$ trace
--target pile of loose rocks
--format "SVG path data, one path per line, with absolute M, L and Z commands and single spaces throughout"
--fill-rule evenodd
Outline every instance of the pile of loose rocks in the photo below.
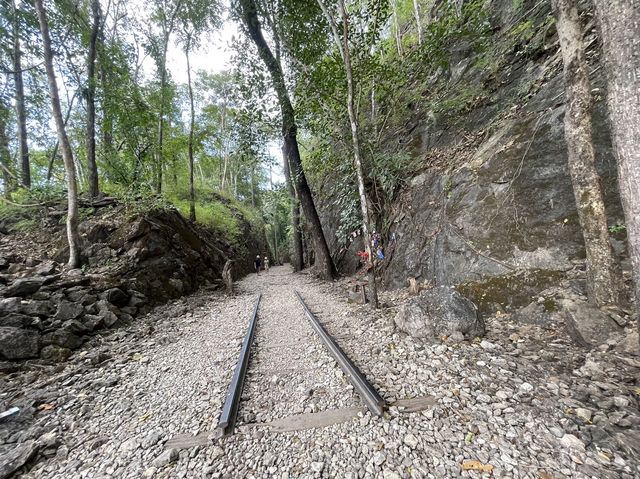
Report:
M 122 286 L 100 289 L 96 278 L 78 269 L 62 272 L 62 266 L 49 259 L 31 266 L 8 262 L 5 258 L 0 263 L 5 265 L 5 273 L 0 276 L 0 281 L 7 285 L 0 292 L 0 358 L 11 360 L 35 358 L 39 356 L 44 360 L 63 361 L 83 343 L 83 336 L 100 329 L 128 323 L 138 314 L 147 312 L 149 302 L 145 295 L 136 290 Z
M 71 352 L 81 346 L 86 335 L 127 323 L 140 314 L 148 312 L 149 306 L 162 304 L 205 287 L 214 289 L 222 285 L 222 270 L 228 259 L 233 257 L 233 275 L 237 278 L 251 268 L 253 251 L 262 251 L 262 241 L 247 221 L 239 221 L 244 231 L 242 244 L 233 244 L 210 228 L 186 220 L 177 210 L 169 208 L 140 212 L 111 201 L 108 207 L 96 208 L 79 224 L 82 269 L 67 270 L 68 249 L 64 228 L 58 224 L 43 223 L 43 229 L 39 234 L 15 233 L 0 236 L 0 361 L 40 358 L 57 362 L 65 360 Z M 10 364 L 4 364 L 3 368 L 15 368 Z

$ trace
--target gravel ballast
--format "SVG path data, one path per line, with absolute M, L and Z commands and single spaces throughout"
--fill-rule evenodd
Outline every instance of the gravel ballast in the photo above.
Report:
M 632 478 L 640 476 L 638 396 L 633 382 L 639 371 L 637 358 L 618 356 L 611 352 L 579 350 L 557 331 L 514 324 L 501 317 L 487 318 L 487 336 L 482 340 L 421 342 L 394 331 L 395 304 L 373 312 L 366 306 L 349 305 L 340 283 L 323 283 L 306 274 L 293 274 L 287 265 L 239 281 L 236 296 L 202 292 L 158 308 L 126 329 L 93 338 L 63 366 L 35 366 L 0 377 L 2 406 L 21 406 L 20 416 L 0 424 L 0 456 L 29 440 L 36 440 L 37 458 L 18 472 L 17 477 L 34 478 L 314 478 L 498 477 L 503 478 Z M 298 289 L 313 312 L 390 405 L 384 418 L 372 417 L 309 325 L 294 294 Z M 217 440 L 206 440 L 215 427 L 258 291 L 263 294 L 256 333 L 235 435 Z M 320 417 L 331 414 L 342 416 L 334 425 L 308 429 L 277 433 L 270 424 L 303 414 Z M 194 446 L 181 449 L 167 446 L 175 437 L 198 436 Z M 403 412 L 410 398 L 424 405 L 415 412 Z

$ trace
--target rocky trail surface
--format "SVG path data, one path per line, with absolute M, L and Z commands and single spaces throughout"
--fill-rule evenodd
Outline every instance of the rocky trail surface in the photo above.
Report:
M 52 366 L 34 360 L 15 372 L 0 375 L 0 411 L 17 405 L 21 413 L 0 421 L 0 477 L 49 478 L 259 478 L 332 477 L 340 478 L 479 477 L 520 478 L 634 478 L 640 475 L 639 357 L 602 348 L 589 351 L 575 347 L 562 328 L 518 324 L 505 314 L 485 318 L 487 334 L 483 340 L 464 341 L 454 337 L 433 343 L 422 342 L 394 331 L 393 318 L 397 310 L 391 295 L 384 296 L 380 312 L 347 303 L 342 283 L 324 284 L 305 274 L 293 274 L 288 267 L 279 267 L 259 276 L 251 275 L 237 284 L 238 294 L 230 297 L 214 292 L 194 294 L 158 308 L 124 328 L 93 337 L 63 365 Z M 297 288 L 320 320 L 390 405 L 384 418 L 372 417 L 314 334 L 293 294 Z M 255 299 L 259 292 L 263 293 L 255 339 L 235 435 L 217 440 L 208 438 L 215 427 Z

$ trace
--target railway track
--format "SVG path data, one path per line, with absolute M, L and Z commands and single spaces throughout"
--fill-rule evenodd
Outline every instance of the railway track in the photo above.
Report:
M 386 405 L 384 400 L 354 363 L 345 353 L 333 337 L 329 334 L 320 321 L 305 302 L 302 296 L 298 291 L 294 291 L 302 313 L 330 356 L 335 360 L 342 371 L 372 415 L 382 416 Z M 217 438 L 228 436 L 233 434 L 245 384 L 251 356 L 251 349 L 257 328 L 260 305 L 262 296 L 259 294 L 256 299 L 255 304 L 240 351 L 239 357 L 234 370 L 219 420 L 214 432 L 213 436 Z M 304 346 L 304 344 L 298 344 L 294 338 L 284 338 L 282 344 L 275 346 L 266 345 L 264 349 L 285 348 Z M 286 330 L 280 333 L 286 334 Z M 305 371 L 304 367 L 301 371 Z

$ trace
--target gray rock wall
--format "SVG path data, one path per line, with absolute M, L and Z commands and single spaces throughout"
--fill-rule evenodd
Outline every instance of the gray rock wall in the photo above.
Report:
M 450 66 L 439 73 L 439 81 L 424 77 L 424 102 L 407 107 L 403 125 L 390 128 L 396 135 L 388 141 L 403 142 L 420 165 L 417 171 L 407 171 L 407 184 L 379 224 L 392 224 L 384 234 L 387 239 L 395 232 L 396 244 L 387 248 L 387 260 L 382 273 L 384 286 L 393 289 L 405 286 L 409 277 L 437 285 L 482 284 L 494 278 L 505 278 L 491 283 L 491 294 L 502 291 L 504 298 L 494 297 L 494 302 L 512 305 L 516 302 L 528 304 L 527 298 L 555 282 L 584 258 L 584 248 L 568 170 L 563 120 L 565 111 L 562 63 L 551 15 L 550 2 L 525 1 L 519 10 L 508 0 L 491 1 L 492 48 L 501 52 L 495 64 L 476 62 L 479 54 L 466 44 L 451 45 Z M 612 150 L 605 104 L 604 80 L 598 57 L 599 53 L 593 22 L 588 22 L 586 33 L 594 99 L 593 136 L 610 224 L 623 222 L 616 181 L 616 167 Z M 532 35 L 525 41 L 514 39 L 514 27 L 531 20 Z M 470 295 L 478 303 L 487 291 L 471 286 L 465 292 L 477 291 L 480 296 Z M 624 256 L 624 242 L 613 240 L 617 252 Z M 460 99 L 474 91 L 474 99 L 465 104 Z M 526 290 L 526 298 L 516 298 L 519 290 Z

